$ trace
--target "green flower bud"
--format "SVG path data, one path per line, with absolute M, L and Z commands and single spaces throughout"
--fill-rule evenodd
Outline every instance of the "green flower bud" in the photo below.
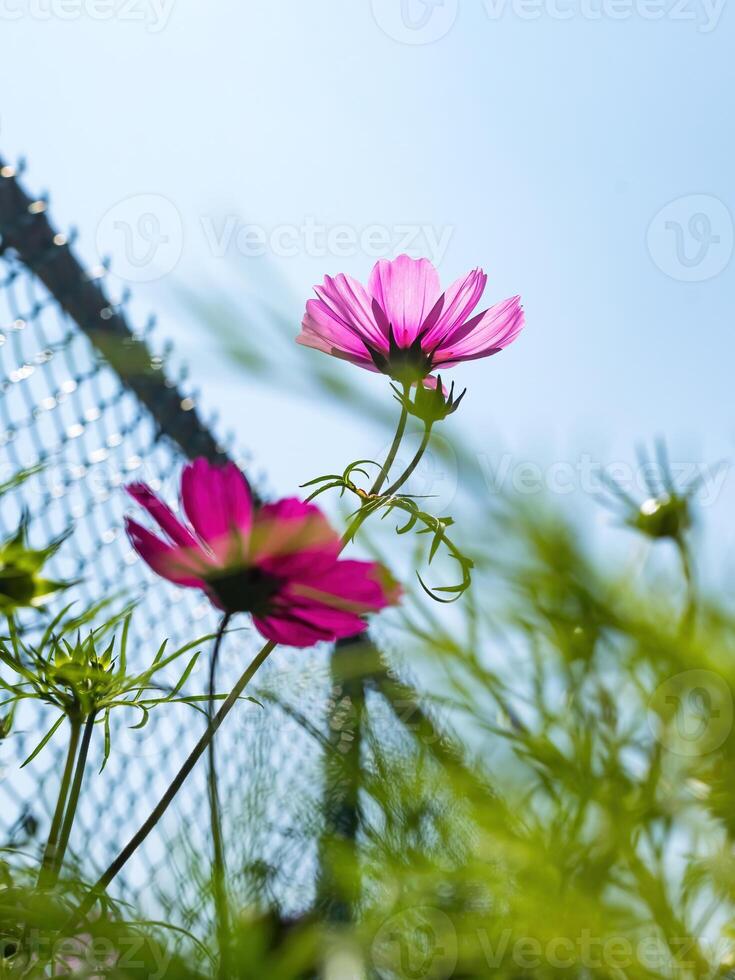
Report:
M 8 616 L 19 609 L 40 606 L 50 596 L 67 588 L 74 583 L 65 583 L 43 578 L 42 568 L 46 561 L 55 554 L 65 539 L 65 534 L 46 548 L 39 550 L 29 548 L 26 539 L 26 521 L 24 520 L 14 537 L 0 545 L 0 612 Z
M 692 523 L 691 511 L 687 497 L 665 492 L 656 497 L 652 497 L 642 502 L 636 514 L 631 516 L 628 523 L 649 537 L 658 539 L 669 538 L 675 540 L 680 540 L 683 533 L 691 527 Z
M 405 396 L 402 391 L 393 386 L 396 398 L 409 414 L 422 420 L 427 426 L 443 420 L 449 415 L 456 411 L 466 392 L 466 388 L 455 400 L 453 381 L 449 391 L 445 393 L 440 374 L 435 378 L 425 378 L 413 385 L 414 396 L 412 401 L 411 396 Z M 426 384 L 427 380 L 436 381 L 435 386 Z

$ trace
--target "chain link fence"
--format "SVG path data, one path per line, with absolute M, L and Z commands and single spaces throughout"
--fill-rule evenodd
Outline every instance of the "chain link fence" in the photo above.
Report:
M 171 499 L 183 461 L 198 455 L 235 459 L 247 473 L 250 461 L 221 442 L 201 418 L 196 397 L 172 371 L 171 357 L 157 349 L 153 320 L 137 333 L 128 320 L 126 300 L 112 302 L 102 269 L 90 273 L 77 261 L 70 240 L 50 225 L 47 201 L 26 195 L 15 168 L 0 161 L 0 480 L 28 467 L 40 466 L 34 475 L 1 500 L 0 537 L 11 535 L 26 512 L 31 544 L 40 547 L 71 527 L 73 531 L 53 561 L 52 576 L 80 580 L 71 595 L 82 606 L 108 597 L 119 603 L 138 600 L 128 651 L 130 669 L 144 668 L 167 637 L 170 650 L 216 628 L 214 610 L 200 594 L 155 580 L 129 546 L 123 528 L 127 481 L 142 479 Z M 350 914 L 323 858 L 330 839 L 360 845 L 360 773 L 369 766 L 376 726 L 384 745 L 396 743 L 405 757 L 415 736 L 430 745 L 439 762 L 458 757 L 419 706 L 413 690 L 388 671 L 372 644 L 360 639 L 308 652 L 278 650 L 259 674 L 250 692 L 260 703 L 244 702 L 218 734 L 218 753 L 230 889 L 243 908 L 268 908 L 287 921 L 314 910 L 334 921 Z M 133 729 L 140 717 L 112 713 L 112 756 L 101 774 L 102 732 L 94 741 L 70 850 L 81 876 L 92 881 L 142 822 L 188 753 L 205 722 L 190 706 L 168 705 L 153 710 L 145 728 Z M 169 921 L 206 938 L 212 931 L 208 892 L 210 849 L 204 766 L 197 768 L 159 825 L 112 885 L 116 896 L 129 902 L 137 915 Z M 17 714 L 13 737 L 0 744 L 0 841 L 33 858 L 45 842 L 65 749 L 63 728 L 28 767 L 19 765 L 53 720 L 38 702 L 28 700 Z M 259 646 L 258 637 L 246 624 L 225 638 L 219 668 L 219 689 L 228 691 Z M 204 694 L 209 643 L 205 643 L 189 688 Z
M 14 168 L 0 161 L 0 459 L 3 477 L 40 463 L 39 471 L 1 501 L 0 535 L 9 536 L 27 512 L 31 544 L 41 546 L 73 526 L 50 571 L 55 577 L 80 580 L 72 595 L 81 606 L 108 597 L 138 600 L 129 649 L 132 669 L 145 667 L 165 637 L 171 649 L 213 629 L 216 617 L 203 596 L 155 581 L 130 548 L 122 526 L 128 504 L 123 486 L 134 478 L 171 494 L 181 466 L 188 456 L 225 457 L 226 450 L 201 420 L 195 398 L 170 373 L 170 362 L 156 351 L 152 320 L 140 334 L 130 327 L 124 305 L 109 300 L 103 270 L 90 274 L 77 262 L 69 241 L 49 224 L 46 202 L 25 195 Z M 218 736 L 227 832 L 233 843 L 231 872 L 244 902 L 267 901 L 294 915 L 313 904 L 316 885 L 323 754 L 330 683 L 328 654 L 322 650 L 305 657 L 280 651 L 252 691 L 264 707 L 246 702 Z M 83 875 L 91 879 L 105 866 L 151 808 L 190 749 L 205 720 L 188 706 L 168 706 L 153 712 L 146 728 L 132 731 L 136 716 L 113 718 L 111 761 L 100 775 L 102 736 L 96 738 L 71 847 Z M 147 916 L 175 915 L 187 927 L 206 932 L 209 910 L 202 897 L 209 856 L 207 810 L 203 772 L 196 771 L 166 817 L 116 882 L 116 892 Z M 65 746 L 63 729 L 27 768 L 18 766 L 53 720 L 37 702 L 27 702 L 16 717 L 15 736 L 1 744 L 0 835 L 2 842 L 29 853 L 38 852 L 47 832 Z M 245 627 L 227 638 L 222 655 L 219 686 L 226 691 L 260 644 Z M 204 691 L 207 643 L 191 685 Z M 227 452 L 247 469 L 247 460 Z

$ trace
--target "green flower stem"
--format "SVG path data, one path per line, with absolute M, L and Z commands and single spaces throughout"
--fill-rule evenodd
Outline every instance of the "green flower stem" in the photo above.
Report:
M 681 625 L 682 631 L 689 632 L 693 626 L 696 613 L 697 601 L 697 592 L 694 571 L 688 546 L 683 537 L 676 537 L 676 543 L 686 584 L 686 591 L 687 595 L 685 608 L 682 616 Z
M 420 446 L 411 462 L 403 474 L 386 490 L 384 495 L 387 497 L 393 496 L 397 491 L 410 477 L 416 468 L 424 454 L 428 445 L 431 436 L 432 428 L 432 424 L 426 424 L 424 434 Z
M 98 880 L 90 892 L 73 915 L 67 926 L 72 929 L 91 909 L 97 897 L 101 895 L 136 850 L 145 840 L 164 814 L 198 761 L 206 750 L 222 723 L 235 705 L 253 676 L 268 658 L 277 645 L 274 641 L 269 641 L 263 647 L 241 676 L 176 775 L 157 805 L 139 829 Z
M 219 950 L 219 978 L 230 977 L 228 948 L 229 944 L 229 915 L 226 888 L 225 863 L 215 755 L 215 742 L 213 738 L 208 742 L 208 789 L 210 812 L 210 821 L 213 850 L 212 879 L 217 937 Z M 231 617 L 230 613 L 225 613 L 222 618 L 215 641 L 210 663 L 208 697 L 208 717 L 210 727 L 214 717 L 214 701 L 217 663 L 223 637 Z
M 395 435 L 392 444 L 385 461 L 369 493 L 370 497 L 379 493 L 386 479 L 397 454 L 404 434 L 408 416 L 408 410 L 403 404 Z M 408 400 L 409 386 L 404 383 L 403 388 L 404 399 Z
M 414 457 L 405 471 L 388 489 L 381 494 L 377 494 L 372 491 L 369 495 L 360 492 L 361 502 L 360 508 L 342 537 L 342 548 L 353 539 L 359 528 L 371 513 L 370 505 L 378 499 L 389 499 L 407 481 L 418 465 L 426 450 L 430 439 L 433 423 L 425 423 L 425 429 L 421 444 Z M 399 424 L 394 443 L 389 454 L 394 459 L 405 429 L 405 419 L 403 425 Z M 380 474 L 387 474 L 390 464 L 388 458 L 382 469 Z
M 50 875 L 50 885 L 55 884 L 61 870 L 68 845 L 79 801 L 96 715 L 94 711 L 89 714 L 86 720 L 76 763 L 73 782 L 70 789 L 69 798 Z
M 57 802 L 42 860 L 38 881 L 38 887 L 45 887 L 49 882 L 50 876 L 54 867 L 58 841 L 71 782 L 81 729 L 81 723 L 78 719 L 70 718 L 70 736 L 65 765 L 61 780 Z

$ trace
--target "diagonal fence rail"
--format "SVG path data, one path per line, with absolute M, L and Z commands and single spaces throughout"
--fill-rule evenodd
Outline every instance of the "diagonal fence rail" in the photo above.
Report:
M 25 193 L 15 168 L 0 160 L 0 478 L 39 464 L 39 471 L 1 502 L 0 536 L 12 534 L 23 512 L 29 513 L 31 542 L 40 546 L 70 527 L 75 529 L 55 560 L 54 575 L 81 580 L 74 597 L 85 604 L 117 594 L 140 599 L 134 621 L 133 668 L 146 664 L 166 636 L 171 647 L 212 630 L 215 621 L 208 604 L 198 596 L 154 582 L 131 551 L 123 532 L 124 484 L 135 477 L 171 491 L 183 459 L 201 455 L 216 459 L 231 455 L 203 421 L 194 397 L 172 373 L 170 364 L 156 349 L 152 322 L 140 333 L 130 325 L 123 303 L 112 302 L 103 274 L 89 274 L 76 257 L 68 237 L 51 226 L 47 202 Z M 244 709 L 222 735 L 222 757 L 228 759 L 224 793 L 230 834 L 238 837 L 244 821 L 258 825 L 237 861 L 243 901 L 267 900 L 295 910 L 306 908 L 313 897 L 317 854 L 314 813 L 317 808 L 321 761 L 300 721 L 276 703 L 265 721 L 262 711 Z M 112 761 L 100 776 L 91 766 L 72 846 L 83 872 L 92 877 L 110 859 L 151 806 L 185 755 L 200 718 L 176 707 L 153 715 L 143 732 L 130 731 L 134 716 L 114 723 Z M 157 834 L 131 863 L 118 887 L 125 898 L 152 911 L 185 915 L 187 925 L 206 931 L 209 912 L 198 888 L 208 859 L 203 778 L 197 772 Z M 57 786 L 63 734 L 22 771 L 18 765 L 50 721 L 37 705 L 19 712 L 14 733 L 0 748 L 0 843 L 31 851 L 44 840 Z M 328 653 L 311 658 L 308 676 L 285 651 L 263 678 L 264 691 L 277 677 L 282 695 L 293 684 L 301 713 L 316 728 L 323 728 L 328 682 Z M 223 654 L 221 686 L 237 675 L 257 643 L 247 631 L 228 637 Z M 303 808 L 310 808 L 308 839 L 298 840 Z M 264 778 L 271 786 L 273 769 L 279 773 L 266 804 L 260 798 Z M 95 744 L 91 761 L 100 761 L 101 744 Z M 191 681 L 204 690 L 203 671 Z

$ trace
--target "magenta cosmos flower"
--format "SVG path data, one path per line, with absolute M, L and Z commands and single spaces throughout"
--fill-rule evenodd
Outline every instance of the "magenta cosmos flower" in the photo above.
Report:
M 126 489 L 159 525 L 164 537 L 159 537 L 128 517 L 125 524 L 134 549 L 158 575 L 178 585 L 202 589 L 217 607 L 229 613 L 251 612 L 255 626 L 265 638 L 291 646 L 308 647 L 319 641 L 357 635 L 367 627 L 363 616 L 399 601 L 400 589 L 381 565 L 368 561 L 340 560 L 341 540 L 317 506 L 291 498 L 256 508 L 245 476 L 233 463 L 215 467 L 202 457 L 184 467 L 181 485 L 181 502 L 187 521 L 182 520 L 145 485 L 136 482 Z
M 524 318 L 518 295 L 477 314 L 473 313 L 484 291 L 487 278 L 481 269 L 474 270 L 442 292 L 436 268 L 426 259 L 414 260 L 405 254 L 392 261 L 380 260 L 373 268 L 367 288 L 346 274 L 325 277 L 323 285 L 314 288 L 318 298 L 307 302 L 299 343 L 347 360 L 368 370 L 384 373 L 401 382 L 409 384 L 423 380 L 434 370 L 451 368 L 463 361 L 489 356 L 498 352 L 514 340 L 523 328 Z

